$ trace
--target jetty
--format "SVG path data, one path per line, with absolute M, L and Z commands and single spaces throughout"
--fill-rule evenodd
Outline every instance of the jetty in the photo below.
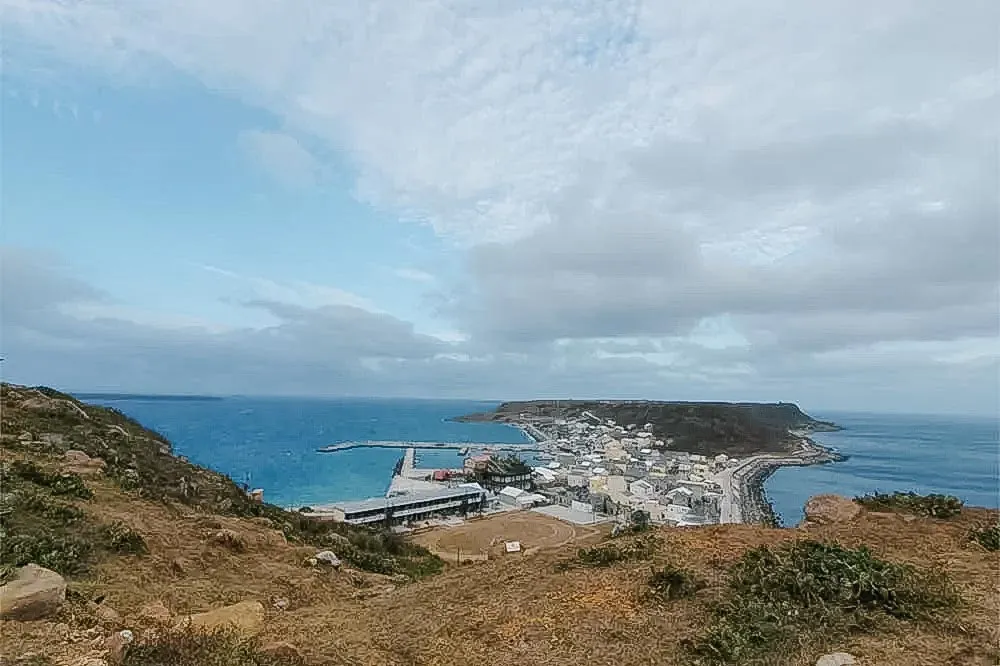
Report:
M 439 442 L 395 441 L 382 441 L 371 440 L 367 441 L 350 441 L 337 443 L 318 448 L 317 451 L 323 453 L 332 453 L 361 448 L 411 449 L 434 450 L 454 450 L 458 451 L 476 449 L 488 449 L 496 451 L 525 452 L 538 452 L 542 450 L 537 443 L 514 444 L 508 443 Z

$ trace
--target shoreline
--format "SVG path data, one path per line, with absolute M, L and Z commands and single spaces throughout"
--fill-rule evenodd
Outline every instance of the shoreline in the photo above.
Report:
M 847 456 L 817 443 L 809 437 L 802 436 L 799 450 L 792 454 L 780 457 L 761 456 L 752 458 L 733 475 L 738 487 L 739 523 L 752 524 L 780 527 L 780 517 L 776 515 L 765 489 L 766 480 L 781 467 L 821 465 L 847 460 Z

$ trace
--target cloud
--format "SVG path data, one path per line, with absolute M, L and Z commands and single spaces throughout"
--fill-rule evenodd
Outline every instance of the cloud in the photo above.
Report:
M 260 168 L 283 184 L 290 187 L 307 187 L 315 185 L 321 176 L 322 168 L 320 162 L 293 137 L 285 133 L 259 130 L 245 130 L 239 134 L 238 141 L 240 146 Z
M 291 281 L 277 281 L 261 277 L 243 275 L 229 270 L 210 265 L 201 265 L 202 269 L 212 274 L 219 275 L 233 283 L 249 290 L 242 300 L 248 301 L 253 300 L 264 302 L 268 301 L 284 303 L 311 308 L 327 306 L 347 306 L 372 312 L 380 312 L 379 308 L 367 298 L 339 288 L 327 285 L 321 285 L 299 280 Z
M 421 270 L 412 268 L 403 267 L 394 269 L 393 273 L 395 276 L 404 280 L 425 284 L 429 284 L 435 282 L 436 278 L 431 274 Z
M 406 221 L 419 221 L 466 249 L 466 274 L 436 289 L 435 311 L 469 338 L 413 344 L 423 351 L 361 368 L 349 363 L 358 386 L 375 386 L 390 374 L 398 391 L 425 381 L 443 391 L 648 391 L 736 395 L 803 392 L 837 402 L 861 395 L 873 379 L 893 378 L 899 398 L 881 389 L 872 394 L 887 402 L 934 403 L 952 386 L 961 396 L 996 395 L 996 353 L 988 342 L 998 334 L 998 100 L 996 36 L 1000 4 L 975 0 L 947 6 L 915 0 L 813 4 L 771 0 L 712 3 L 607 1 L 458 4 L 447 2 L 296 3 L 180 0 L 163 6 L 112 0 L 79 3 L 9 0 L 3 19 L 16 67 L 73 60 L 140 84 L 139 70 L 153 78 L 165 64 L 278 116 L 288 133 L 250 132 L 241 141 L 292 182 L 315 182 L 318 170 L 293 136 L 340 153 L 356 168 L 355 195 Z M 279 328 L 318 343 L 324 326 L 344 326 L 342 306 L 371 306 L 304 285 L 267 285 L 247 280 L 249 301 L 280 319 Z M 279 311 L 264 303 L 292 303 L 300 309 Z M 410 339 L 397 327 L 393 340 Z

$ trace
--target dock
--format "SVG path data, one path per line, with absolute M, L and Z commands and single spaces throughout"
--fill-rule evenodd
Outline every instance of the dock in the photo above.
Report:
M 390 441 L 351 441 L 338 443 L 318 448 L 317 451 L 323 453 L 332 453 L 361 448 L 414 449 L 433 450 L 439 450 L 488 449 L 498 451 L 523 452 L 538 452 L 542 450 L 536 443 L 515 444 L 507 443 L 440 442 Z

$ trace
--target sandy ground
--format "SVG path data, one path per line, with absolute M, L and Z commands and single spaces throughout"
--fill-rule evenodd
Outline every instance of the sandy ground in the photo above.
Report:
M 468 521 L 460 525 L 436 527 L 415 535 L 412 540 L 445 557 L 460 550 L 467 554 L 492 552 L 504 541 L 520 541 L 524 549 L 544 549 L 557 548 L 571 542 L 591 539 L 603 532 L 601 527 L 573 525 L 557 519 L 530 511 L 518 511 L 505 513 Z

